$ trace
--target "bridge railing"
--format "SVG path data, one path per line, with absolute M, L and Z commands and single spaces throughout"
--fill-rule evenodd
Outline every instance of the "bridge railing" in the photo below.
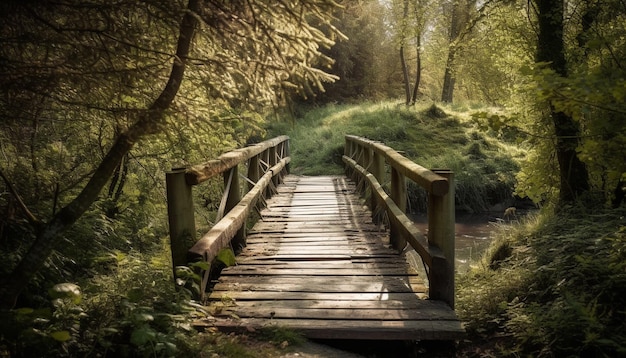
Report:
M 450 170 L 427 170 L 382 143 L 351 135 L 345 135 L 345 149 L 343 158 L 348 174 L 360 183 L 365 180 L 371 193 L 369 205 L 375 222 L 381 222 L 377 214 L 381 210 L 385 210 L 389 220 L 391 245 L 400 251 L 409 243 L 421 257 L 425 265 L 429 282 L 429 298 L 443 300 L 454 308 L 454 242 L 455 238 L 454 177 Z M 428 234 L 426 238 L 415 224 L 406 214 L 407 192 L 406 179 L 412 180 L 428 192 Z M 389 185 L 389 194 L 384 190 L 388 170 L 390 172 Z
M 166 174 L 169 229 L 173 266 L 176 279 L 176 267 L 186 265 L 190 262 L 204 260 L 210 264 L 222 248 L 231 247 L 235 249 L 245 246 L 245 225 L 248 217 L 262 195 L 271 196 L 271 189 L 281 182 L 290 162 L 289 137 L 280 136 L 269 140 L 223 154 L 216 159 L 195 166 L 180 168 L 174 168 Z M 218 175 L 222 175 L 224 180 L 224 193 L 221 200 L 214 226 L 197 241 L 192 194 L 192 188 Z M 209 269 L 202 273 L 201 292 L 205 292 L 209 274 Z M 247 193 L 242 196 L 242 184 L 239 177 L 244 176 L 247 183 Z M 247 164 L 247 172 L 245 176 L 239 173 L 239 164 Z

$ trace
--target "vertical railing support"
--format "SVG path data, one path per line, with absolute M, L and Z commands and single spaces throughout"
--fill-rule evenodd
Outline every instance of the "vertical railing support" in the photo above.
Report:
M 384 183 L 385 169 L 385 162 L 383 156 L 376 151 L 373 152 L 370 171 L 380 184 Z M 379 205 L 377 199 L 376 195 L 372 194 L 370 200 L 370 205 L 372 213 L 372 218 L 374 223 L 379 224 L 382 220 L 381 216 L 377 214 L 377 209 Z
M 429 296 L 433 299 L 443 300 L 448 303 L 454 309 L 455 261 L 455 196 L 454 176 L 452 171 L 448 170 L 435 170 L 433 172 L 447 179 L 449 187 L 447 194 L 440 196 L 429 193 L 428 204 L 428 242 L 442 250 L 445 260 L 434 258 L 429 279 Z
M 248 163 L 248 172 L 247 176 L 249 180 L 248 185 L 248 191 L 251 190 L 261 177 L 260 170 L 260 164 L 259 155 L 256 155 L 251 158 L 250 159 Z
M 176 267 L 186 265 L 187 263 L 187 252 L 192 247 L 196 240 L 196 234 L 194 212 L 192 196 L 192 186 L 188 184 L 185 179 L 185 168 L 173 168 L 171 172 L 166 173 L 166 185 L 169 223 L 170 243 L 175 282 L 176 280 Z
M 361 148 L 361 166 L 367 169 L 371 166 L 372 154 L 372 149 L 368 147 L 364 146 L 362 147 Z M 361 188 L 361 195 L 366 197 L 369 186 L 364 183 L 363 184 Z M 366 182 L 365 178 L 360 178 L 361 181 Z M 373 207 L 370 207 L 371 210 L 373 210 Z
M 228 213 L 233 208 L 241 201 L 241 190 L 239 180 L 239 173 L 238 166 L 235 166 L 224 173 L 224 187 L 228 189 L 224 213 Z M 238 231 L 231 241 L 231 245 L 235 253 L 239 252 L 246 244 L 246 225 L 244 224 Z
M 407 188 L 405 176 L 396 169 L 392 167 L 391 170 L 391 182 L 390 197 L 404 214 L 406 212 L 407 194 Z M 400 230 L 394 220 L 390 220 L 390 240 L 393 247 L 398 250 L 403 250 L 406 245 L 406 240 L 402 235 Z
M 262 171 L 261 176 L 265 174 L 270 167 L 271 169 L 270 157 L 271 159 L 269 148 L 261 153 L 261 157 L 263 161 L 267 167 Z M 267 199 L 271 198 L 272 194 L 272 191 L 269 185 L 265 190 L 265 198 Z
M 268 149 L 269 155 L 269 159 L 268 163 L 270 168 L 277 164 L 278 160 L 277 159 L 277 151 L 276 147 L 271 147 Z M 279 176 L 277 175 L 272 178 L 272 182 L 275 188 L 276 187 L 277 187 L 279 183 Z
M 283 154 L 281 158 L 281 159 L 284 158 L 290 157 L 290 140 L 285 140 L 287 141 L 283 142 Z M 285 170 L 286 174 L 289 174 L 290 172 L 290 163 L 289 163 L 285 166 Z

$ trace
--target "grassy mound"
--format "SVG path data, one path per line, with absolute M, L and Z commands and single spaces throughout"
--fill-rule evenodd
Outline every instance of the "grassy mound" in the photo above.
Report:
M 383 142 L 426 168 L 448 168 L 455 172 L 456 184 L 457 208 L 470 212 L 488 211 L 494 204 L 511 202 L 515 180 L 515 175 L 519 169 L 518 161 L 525 153 L 516 147 L 478 130 L 466 114 L 430 104 L 408 107 L 389 102 L 352 105 L 333 105 L 312 109 L 297 115 L 295 120 L 271 123 L 268 129 L 268 136 L 286 134 L 291 137 L 292 157 L 292 172 L 304 175 L 339 174 L 343 172 L 341 159 L 345 134 L 352 134 Z M 423 211 L 423 194 L 418 187 L 409 185 L 409 195 L 413 210 Z

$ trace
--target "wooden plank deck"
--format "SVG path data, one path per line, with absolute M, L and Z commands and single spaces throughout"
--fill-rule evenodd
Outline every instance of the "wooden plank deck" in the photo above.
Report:
M 224 331 L 251 330 L 271 325 L 284 326 L 301 332 L 309 338 L 332 339 L 421 340 L 452 340 L 462 338 L 464 331 L 454 312 L 443 302 L 427 300 L 427 290 L 421 278 L 409 266 L 404 258 L 388 246 L 388 234 L 372 223 L 370 214 L 354 193 L 354 186 L 344 177 L 307 177 L 287 176 L 277 195 L 270 199 L 261 214 L 261 219 L 248 234 L 248 245 L 237 258 L 237 265 L 223 270 L 209 297 L 209 306 L 215 317 L 211 324 Z

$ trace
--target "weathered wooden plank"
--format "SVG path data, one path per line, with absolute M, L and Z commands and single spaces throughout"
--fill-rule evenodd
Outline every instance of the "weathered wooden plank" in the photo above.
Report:
M 415 299 L 411 295 L 411 299 L 403 300 L 344 300 L 325 300 L 321 299 L 311 300 L 290 300 L 286 299 L 282 300 L 261 300 L 257 301 L 243 300 L 235 302 L 216 302 L 211 306 L 217 309 L 226 309 L 232 307 L 236 307 L 244 309 L 254 309 L 258 308 L 265 309 L 269 309 L 279 307 L 297 309 L 327 309 L 325 310 L 340 309 L 379 310 L 393 309 L 416 310 L 416 311 L 431 310 L 441 311 L 442 316 L 444 312 L 451 317 L 455 317 L 453 311 L 449 310 L 444 302 L 440 301 Z
M 211 325 L 218 327 L 224 331 L 246 331 L 251 327 L 265 327 L 278 326 L 288 327 L 300 332 L 310 338 L 319 339 L 336 339 L 340 337 L 344 339 L 398 340 L 452 340 L 464 338 L 464 331 L 459 321 L 406 320 L 402 321 L 374 320 L 369 321 L 355 320 L 326 320 L 272 319 L 245 318 L 239 319 L 225 318 L 211 321 Z
M 248 291 L 307 292 L 340 292 L 363 293 L 394 292 L 413 292 L 409 281 L 405 279 L 399 279 L 396 277 L 386 277 L 385 279 L 379 280 L 364 280 L 360 282 L 329 278 L 327 281 L 322 280 L 314 281 L 308 280 L 304 283 L 301 278 L 296 281 L 292 281 L 276 279 L 264 281 L 248 282 L 240 280 L 242 282 L 228 282 L 220 281 L 215 285 L 214 290 L 219 291 L 250 290 Z
M 210 301 L 234 300 L 237 302 L 245 300 L 261 301 L 272 300 L 306 300 L 313 301 L 322 300 L 345 301 L 385 301 L 389 300 L 396 301 L 409 301 L 414 300 L 419 296 L 415 293 L 398 292 L 360 293 L 339 293 L 317 292 L 313 293 L 301 292 L 288 292 L 262 291 L 258 292 L 250 291 L 213 291 L 209 297 Z
M 280 255 L 298 255 L 303 253 L 320 255 L 325 253 L 330 254 L 341 254 L 358 255 L 367 254 L 388 255 L 392 255 L 396 254 L 392 250 L 382 247 L 369 247 L 361 244 L 361 245 L 355 243 L 354 245 L 344 244 L 338 244 L 333 246 L 293 245 L 279 245 L 275 246 L 265 245 L 255 245 L 240 256 L 254 256 L 263 254 Z
M 335 259 L 331 260 L 299 260 L 295 259 L 291 260 L 275 260 L 271 258 L 260 259 L 252 258 L 245 260 L 238 261 L 237 265 L 268 265 L 299 268 L 353 268 L 359 270 L 366 270 L 370 268 L 383 267 L 398 267 L 398 266 L 410 268 L 407 262 L 397 258 L 377 259 L 368 259 L 352 260 L 354 259 L 339 260 Z
M 245 307 L 235 306 L 218 309 L 214 315 L 216 317 L 226 317 L 234 314 L 241 318 L 296 319 L 344 320 L 362 320 L 366 324 L 372 320 L 403 321 L 410 320 L 422 320 L 426 321 L 439 320 L 455 320 L 456 316 L 450 311 L 445 311 L 440 309 L 425 307 L 421 309 L 395 309 L 391 308 L 371 309 L 367 310 L 355 308 L 316 309 L 285 307 Z
M 300 269 L 264 267 L 259 267 L 239 265 L 235 269 L 222 271 L 222 275 L 252 275 L 267 276 L 280 275 L 303 276 L 332 276 L 339 275 L 370 276 L 374 275 L 378 276 L 403 275 L 407 276 L 418 275 L 416 274 L 407 273 L 405 268 L 392 267 L 390 268 L 380 268 L 370 269 L 366 272 L 349 268 L 351 269 L 317 269 L 313 268 L 309 269 Z

